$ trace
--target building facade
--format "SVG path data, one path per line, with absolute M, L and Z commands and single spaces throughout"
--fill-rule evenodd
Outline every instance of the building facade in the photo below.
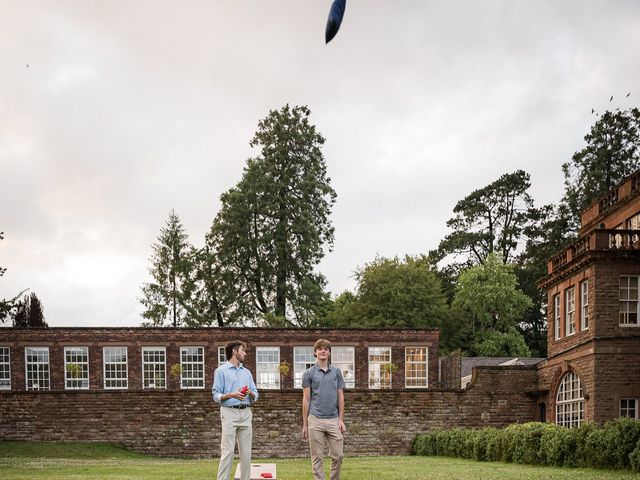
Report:
M 538 284 L 547 291 L 548 333 L 548 358 L 539 365 L 538 400 L 539 415 L 551 422 L 570 427 L 579 426 L 583 421 L 601 422 L 614 419 L 620 416 L 639 417 L 640 377 L 640 170 L 626 179 L 583 212 L 578 240 L 553 256 L 548 262 L 547 276 Z

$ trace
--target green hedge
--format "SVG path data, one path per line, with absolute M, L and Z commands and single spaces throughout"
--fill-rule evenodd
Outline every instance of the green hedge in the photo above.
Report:
M 640 472 L 640 422 L 626 418 L 621 418 L 600 426 L 587 423 L 578 428 L 570 429 L 546 423 L 535 422 L 523 424 L 515 424 L 502 429 L 493 428 L 440 430 L 418 435 L 413 443 L 413 454 L 427 456 L 445 456 L 465 458 L 480 461 L 500 461 L 526 464 L 575 467 L 586 467 L 610 469 L 629 469 Z

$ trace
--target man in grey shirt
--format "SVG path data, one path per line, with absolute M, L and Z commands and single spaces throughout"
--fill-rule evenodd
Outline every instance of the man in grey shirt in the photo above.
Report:
M 329 446 L 329 454 L 332 458 L 330 480 L 339 480 L 343 454 L 343 435 L 346 430 L 344 423 L 344 391 L 345 385 L 341 370 L 329 364 L 331 347 L 330 342 L 324 339 L 318 339 L 314 345 L 314 355 L 316 359 L 316 363 L 304 372 L 302 379 L 303 395 L 302 409 L 303 421 L 302 438 L 309 441 L 314 480 L 324 480 L 323 459 L 326 442 Z

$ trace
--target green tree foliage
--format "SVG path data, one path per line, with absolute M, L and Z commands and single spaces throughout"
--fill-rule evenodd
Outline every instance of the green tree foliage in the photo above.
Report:
M 477 265 L 466 270 L 461 273 L 456 290 L 453 305 L 465 311 L 470 315 L 474 337 L 474 343 L 479 344 L 485 340 L 488 332 L 498 332 L 507 333 L 515 331 L 515 327 L 521 320 L 523 315 L 532 305 L 531 299 L 518 289 L 517 278 L 515 274 L 513 265 L 503 263 L 495 252 L 487 256 L 484 264 Z
M 211 245 L 224 269 L 226 288 L 234 292 L 228 296 L 234 300 L 228 311 L 230 320 L 245 319 L 251 322 L 263 322 L 290 325 L 308 326 L 315 322 L 317 311 L 326 299 L 324 277 L 313 270 L 333 244 L 334 231 L 329 218 L 336 195 L 330 184 L 321 148 L 325 140 L 309 121 L 310 112 L 307 107 L 286 105 L 279 110 L 273 110 L 260 122 L 250 145 L 261 150 L 259 155 L 248 160 L 240 182 L 221 196 L 221 208 L 213 223 L 209 236 Z
M 0 322 L 3 323 L 11 318 L 15 315 L 15 311 L 18 305 L 20 298 L 24 292 L 24 289 L 14 297 L 9 299 L 0 299 Z M 3 267 L 0 267 L 0 278 L 5 274 L 7 269 Z M 0 232 L 0 240 L 4 240 L 4 232 Z
M 187 307 L 190 303 L 193 284 L 190 277 L 195 270 L 193 265 L 192 248 L 188 241 L 188 236 L 178 217 L 172 209 L 166 223 L 152 248 L 153 252 L 150 259 L 151 265 L 149 271 L 154 282 L 144 284 L 142 288 L 143 297 L 139 300 L 145 308 L 142 315 L 148 322 L 144 325 L 151 326 L 183 326 L 187 324 L 188 316 L 188 311 Z
M 439 279 L 432 269 L 426 256 L 407 256 L 403 259 L 395 258 L 377 258 L 356 272 L 357 287 L 356 293 L 344 292 L 334 300 L 334 310 L 329 315 L 329 324 L 340 327 L 439 327 L 446 316 L 448 310 Z
M 31 294 L 24 295 L 23 299 L 18 302 L 15 309 L 15 313 L 13 319 L 13 326 L 17 328 L 45 328 L 49 326 L 45 320 L 42 305 L 36 294 L 32 292 Z
M 448 255 L 464 256 L 466 266 L 484 262 L 488 255 L 497 252 L 505 263 L 513 257 L 526 229 L 535 213 L 532 199 L 528 192 L 530 185 L 529 173 L 519 170 L 513 173 L 502 175 L 499 179 L 458 201 L 453 211 L 455 216 L 447 221 L 447 226 L 454 230 L 441 241 L 437 250 L 431 253 L 438 260 Z
M 475 335 L 474 340 L 468 353 L 476 356 L 499 357 L 505 356 L 514 357 L 527 357 L 531 356 L 531 352 L 526 343 L 522 334 L 513 327 L 504 332 L 498 331 L 489 331 L 481 332 Z
M 640 111 L 637 107 L 621 111 L 607 111 L 601 115 L 584 138 L 586 146 L 574 154 L 570 162 L 566 162 L 562 166 L 565 179 L 565 194 L 563 199 L 571 213 L 572 225 L 574 229 L 579 228 L 580 212 L 640 167 Z

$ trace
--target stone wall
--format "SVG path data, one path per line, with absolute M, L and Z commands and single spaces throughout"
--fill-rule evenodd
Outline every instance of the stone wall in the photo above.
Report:
M 219 412 L 208 391 L 118 391 L 89 390 L 85 391 L 0 392 L 0 439 L 10 440 L 57 441 L 99 441 L 120 442 L 130 449 L 163 456 L 183 456 L 210 457 L 219 455 Z M 536 384 L 536 367 L 508 367 L 482 367 L 476 370 L 472 384 L 466 390 L 404 389 L 374 391 L 361 389 L 346 391 L 346 454 L 352 456 L 408 454 L 414 437 L 419 433 L 440 428 L 499 426 L 536 420 L 536 400 L 523 392 Z M 307 455 L 307 445 L 300 441 L 301 419 L 301 392 L 297 390 L 264 391 L 254 409 L 254 457 L 299 457 Z

